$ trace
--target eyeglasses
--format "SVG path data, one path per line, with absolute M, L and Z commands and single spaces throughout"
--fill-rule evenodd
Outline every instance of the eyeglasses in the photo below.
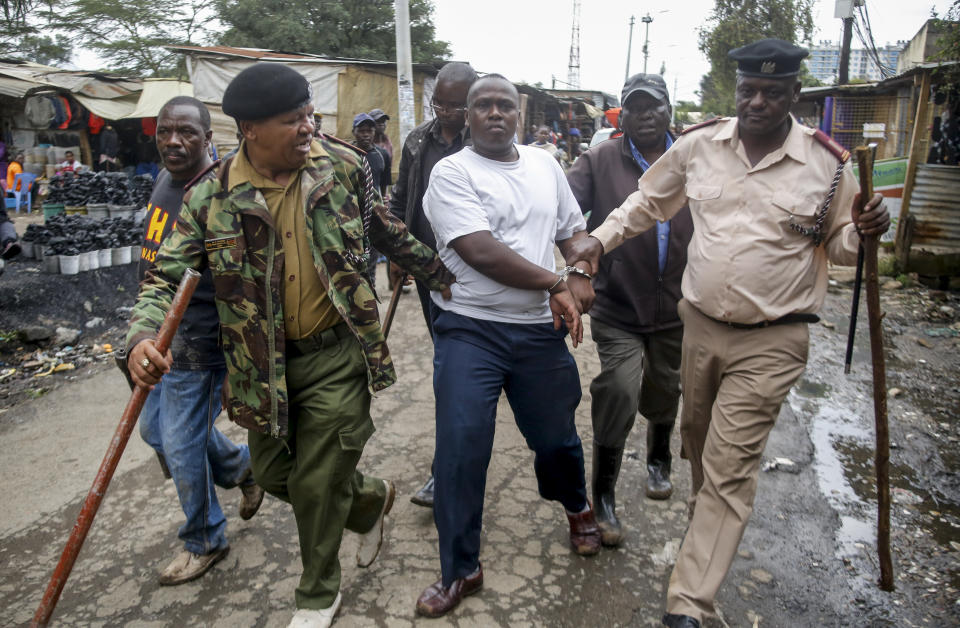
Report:
M 446 114 L 450 114 L 463 113 L 467 111 L 467 107 L 464 106 L 454 107 L 438 104 L 435 102 L 431 102 L 431 107 L 437 114 L 441 115 Z

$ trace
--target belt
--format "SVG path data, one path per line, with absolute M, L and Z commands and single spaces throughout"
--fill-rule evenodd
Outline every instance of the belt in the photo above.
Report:
M 341 340 L 352 336 L 349 327 L 344 321 L 332 327 L 305 338 L 286 341 L 285 345 L 287 357 L 292 357 L 310 354 L 323 348 L 332 346 Z
M 746 330 L 763 328 L 777 325 L 797 323 L 816 323 L 820 321 L 819 315 L 808 313 L 792 313 L 773 320 L 762 321 L 757 323 L 746 324 L 719 320 L 704 314 L 708 318 L 719 324 L 733 328 Z

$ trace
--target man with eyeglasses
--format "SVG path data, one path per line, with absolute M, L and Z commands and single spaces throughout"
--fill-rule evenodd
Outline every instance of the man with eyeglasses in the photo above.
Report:
M 437 246 L 432 228 L 423 211 L 422 202 L 434 166 L 443 158 L 458 152 L 468 143 L 469 135 L 465 122 L 467 92 L 478 76 L 469 64 L 455 62 L 444 65 L 438 74 L 431 105 L 436 117 L 419 125 L 407 136 L 402 150 L 397 181 L 390 199 L 390 211 L 406 224 L 411 233 L 419 240 L 436 250 Z M 431 291 L 424 283 L 416 280 L 416 287 L 427 329 L 433 339 Z M 414 504 L 429 508 L 433 507 L 434 478 L 433 473 L 411 499 Z M 403 272 L 392 262 L 390 266 L 392 283 L 403 279 Z
M 601 371 L 591 384 L 591 411 L 594 434 L 592 469 L 592 495 L 605 546 L 616 546 L 622 543 L 623 531 L 615 511 L 615 491 L 626 441 L 634 424 L 638 411 L 647 421 L 647 498 L 666 499 L 672 494 L 670 442 L 680 399 L 680 368 L 683 327 L 676 308 L 681 296 L 681 279 L 686 263 L 686 251 L 694 229 L 689 209 L 685 207 L 675 216 L 603 257 L 594 285 L 596 297 L 590 312 L 591 330 L 600 357 Z M 636 189 L 638 179 L 672 145 L 674 138 L 668 131 L 670 116 L 669 94 L 662 76 L 654 74 L 636 74 L 628 79 L 622 89 L 620 125 L 625 135 L 599 144 L 582 154 L 566 176 L 583 213 L 590 212 L 588 228 L 593 230 Z

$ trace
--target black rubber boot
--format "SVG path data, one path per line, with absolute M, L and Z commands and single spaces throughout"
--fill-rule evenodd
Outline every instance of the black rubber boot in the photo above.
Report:
M 601 541 L 604 546 L 617 546 L 621 544 L 623 539 L 623 530 L 615 512 L 615 488 L 621 465 L 623 448 L 606 447 L 594 442 L 592 481 L 593 505 L 597 522 L 601 530 Z
M 646 496 L 652 499 L 661 500 L 668 499 L 672 494 L 673 488 L 670 478 L 672 456 L 670 452 L 670 439 L 674 424 L 649 424 L 647 431 L 647 463 L 648 475 L 646 491 Z

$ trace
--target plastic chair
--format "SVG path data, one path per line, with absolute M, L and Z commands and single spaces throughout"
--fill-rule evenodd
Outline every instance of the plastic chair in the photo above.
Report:
M 13 190 L 8 191 L 9 194 L 13 194 L 15 211 L 19 214 L 21 205 L 25 205 L 27 214 L 31 211 L 32 205 L 32 184 L 37 179 L 37 175 L 30 173 L 20 173 L 15 176 Z M 7 207 L 10 206 L 8 201 Z

